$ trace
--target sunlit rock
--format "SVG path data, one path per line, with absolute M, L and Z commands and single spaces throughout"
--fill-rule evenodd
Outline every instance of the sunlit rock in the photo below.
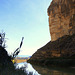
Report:
M 75 0 L 53 0 L 50 5 L 48 9 L 49 22 L 49 26 L 51 37 L 51 41 L 54 41 L 61 37 L 65 35 L 71 35 L 75 33 L 75 3 L 74 5 L 75 1 Z

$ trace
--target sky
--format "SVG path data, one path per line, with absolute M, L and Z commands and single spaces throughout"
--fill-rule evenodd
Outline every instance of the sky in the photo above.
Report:
M 24 37 L 23 46 L 22 44 L 21 53 L 20 51 L 19 55 L 31 55 L 36 52 L 36 51 L 47 43 L 51 40 L 50 35 L 49 27 L 48 18 L 47 10 L 52 0 L 0 0 L 0 32 L 4 31 L 6 34 L 6 49 L 10 55 L 11 54 L 17 49 L 15 48 L 18 48 L 19 47 L 22 37 Z

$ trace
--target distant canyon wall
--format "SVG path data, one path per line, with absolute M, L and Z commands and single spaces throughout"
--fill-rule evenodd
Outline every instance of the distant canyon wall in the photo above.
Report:
M 65 35 L 71 35 L 75 33 L 75 0 L 53 0 L 50 5 L 47 12 L 48 12 L 49 20 L 49 26 L 51 37 L 51 41 L 54 41 L 61 37 Z

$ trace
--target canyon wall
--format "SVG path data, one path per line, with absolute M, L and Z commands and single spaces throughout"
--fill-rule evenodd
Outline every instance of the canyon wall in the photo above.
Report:
M 53 0 L 50 5 L 47 12 L 48 12 L 49 20 L 49 26 L 51 37 L 51 41 L 54 41 L 61 37 L 65 35 L 71 35 L 75 33 L 75 0 Z
M 51 37 L 51 41 L 46 44 L 46 45 L 39 49 L 34 53 L 30 59 L 30 60 L 34 62 L 34 63 L 38 61 L 42 63 L 47 63 L 45 62 L 50 61 L 48 59 L 60 57 L 67 57 L 67 58 L 75 56 L 75 9 L 74 4 L 75 6 L 75 0 L 53 0 L 51 4 L 48 9 L 49 20 L 49 24 Z M 45 61 L 42 61 L 43 60 Z

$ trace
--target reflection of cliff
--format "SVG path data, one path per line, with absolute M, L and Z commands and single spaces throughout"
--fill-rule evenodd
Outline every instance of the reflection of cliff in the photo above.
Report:
M 75 33 L 75 3 L 74 5 L 75 1 L 75 0 L 53 0 L 51 4 L 48 9 L 49 23 L 50 32 L 51 36 L 51 41 L 54 41 L 61 37 L 65 35 L 71 35 Z
M 56 68 L 52 67 L 54 68 L 50 67 L 52 68 L 47 67 L 43 67 L 34 65 L 33 66 L 40 74 L 45 75 L 74 75 L 75 73 L 74 69 L 70 69 L 62 68 Z

